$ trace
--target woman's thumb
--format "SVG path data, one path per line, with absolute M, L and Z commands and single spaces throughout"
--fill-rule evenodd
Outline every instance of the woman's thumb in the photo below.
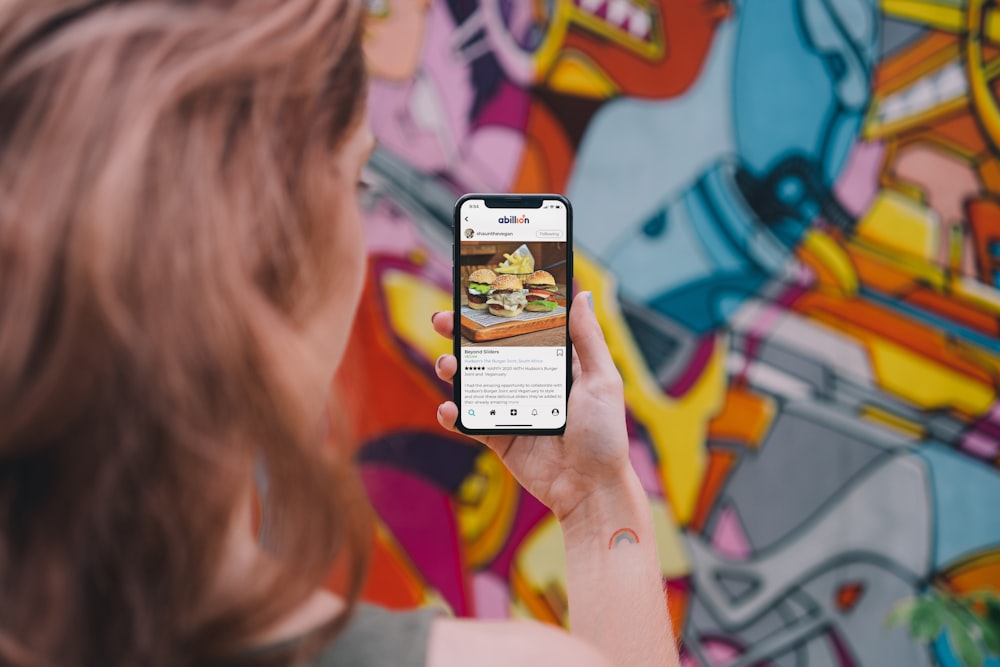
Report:
M 581 292 L 574 299 L 570 310 L 569 325 L 569 333 L 584 374 L 603 374 L 608 373 L 617 375 L 617 370 L 614 365 L 602 331 L 596 317 L 593 306 L 592 292 Z

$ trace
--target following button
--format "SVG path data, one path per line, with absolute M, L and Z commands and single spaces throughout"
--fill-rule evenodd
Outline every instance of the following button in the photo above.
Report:
M 551 230 L 537 230 L 535 235 L 539 238 L 558 239 L 562 239 L 565 233 L 561 230 L 553 229 Z

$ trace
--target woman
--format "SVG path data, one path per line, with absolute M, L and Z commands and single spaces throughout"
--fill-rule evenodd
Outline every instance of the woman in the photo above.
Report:
M 361 7 L 347 0 L 5 0 L 0 15 L 0 664 L 19 666 L 253 664 L 313 664 L 545 665 L 677 664 L 660 581 L 650 514 L 628 460 L 621 385 L 588 302 L 576 299 L 570 320 L 578 357 L 566 437 L 487 439 L 516 477 L 561 520 L 568 554 L 572 635 L 540 625 L 456 620 L 421 612 L 390 614 L 356 604 L 366 553 L 365 502 L 344 448 L 331 452 L 320 417 L 332 374 L 342 356 L 362 283 L 365 254 L 354 186 L 373 143 L 365 122 Z M 251 503 L 260 479 L 280 520 L 266 526 L 269 548 L 258 547 Z M 340 599 L 318 589 L 335 558 L 345 573 L 346 595 Z M 445 402 L 437 415 L 443 427 L 453 428 L 457 408 Z M 437 365 L 440 378 L 452 378 L 456 359 L 445 355 Z M 450 337 L 450 313 L 432 318 L 439 333 Z

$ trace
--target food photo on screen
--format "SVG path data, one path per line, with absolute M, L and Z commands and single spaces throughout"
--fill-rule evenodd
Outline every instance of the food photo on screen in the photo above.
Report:
M 482 242 L 462 242 L 459 265 L 462 346 L 471 346 L 483 344 L 534 347 L 566 345 L 567 244 L 562 242 L 499 243 Z

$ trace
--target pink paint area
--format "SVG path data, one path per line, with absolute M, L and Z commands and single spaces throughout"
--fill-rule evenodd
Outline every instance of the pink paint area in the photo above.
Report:
M 510 593 L 506 582 L 495 574 L 488 572 L 480 572 L 472 575 L 472 585 L 474 596 L 474 613 L 476 617 L 484 619 L 507 619 L 510 615 Z
M 724 667 L 734 662 L 741 656 L 743 651 L 739 649 L 737 644 L 722 638 L 703 638 L 699 649 L 708 662 L 703 664 L 689 651 L 683 649 L 681 657 L 681 666 L 686 667 Z M 757 663 L 754 667 L 764 667 L 765 663 Z
M 362 466 L 361 477 L 373 506 L 414 565 L 430 585 L 437 589 L 458 616 L 467 616 L 471 611 L 464 577 L 465 565 L 461 556 L 457 526 L 449 495 L 440 488 L 412 474 L 389 466 L 369 463 Z
M 480 120 L 474 127 L 471 118 L 476 96 L 470 65 L 455 57 L 452 42 L 455 26 L 446 3 L 435 3 L 429 6 L 420 68 L 409 81 L 395 82 L 374 78 L 370 82 L 368 109 L 369 122 L 380 145 L 420 172 L 440 174 L 467 191 L 502 191 L 510 188 L 521 160 L 524 143 L 522 130 L 529 100 L 527 94 L 508 87 L 500 90 L 487 106 L 498 106 L 490 117 L 494 119 L 508 113 L 501 124 L 485 125 Z
M 416 226 L 410 215 L 385 198 L 379 197 L 368 210 L 364 211 L 364 230 L 369 254 L 381 254 L 405 256 L 421 245 Z
M 715 551 L 722 555 L 735 560 L 745 560 L 750 557 L 752 550 L 744 529 L 737 513 L 730 505 L 722 509 L 716 522 L 712 536 L 712 544 Z
M 762 344 L 788 308 L 792 305 L 804 294 L 808 292 L 812 281 L 798 280 L 778 296 L 773 303 L 762 304 L 758 307 L 755 319 L 747 332 L 744 350 L 744 362 L 743 367 L 737 375 L 738 380 L 742 383 L 747 381 L 751 364 L 754 360 Z
M 961 446 L 963 450 L 977 457 L 989 460 L 993 460 L 1000 456 L 1000 440 L 995 436 L 978 431 L 971 431 L 963 437 Z
M 879 191 L 879 177 L 882 167 L 885 147 L 880 143 L 872 142 L 858 142 L 853 149 L 843 170 L 840 177 L 834 187 L 834 194 L 844 207 L 855 216 L 860 216 L 872 205 Z
M 629 455 L 631 463 L 639 478 L 641 484 L 648 495 L 662 498 L 663 493 L 659 474 L 654 460 L 649 445 L 643 441 L 630 437 L 629 444 Z
M 965 221 L 965 204 L 980 193 L 981 186 L 978 174 L 968 162 L 932 145 L 916 144 L 903 149 L 897 157 L 893 166 L 895 175 L 899 180 L 916 186 L 920 189 L 927 206 L 936 212 L 940 221 L 937 242 L 937 261 L 940 266 L 949 266 L 951 262 L 949 247 L 953 229 L 964 233 Z M 965 252 L 963 270 L 966 275 L 976 275 L 972 252 Z
M 986 416 L 976 424 L 977 428 L 986 432 L 1000 437 L 1000 407 L 999 409 L 1000 403 L 994 405 Z

